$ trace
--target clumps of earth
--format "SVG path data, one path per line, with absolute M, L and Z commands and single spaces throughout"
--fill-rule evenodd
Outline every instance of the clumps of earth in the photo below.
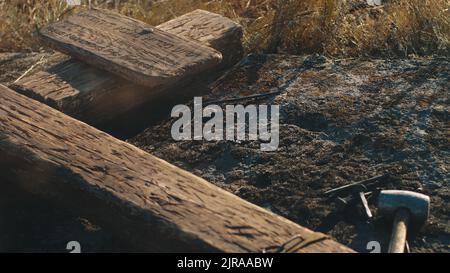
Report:
M 323 192 L 330 189 L 383 174 L 389 174 L 390 179 L 383 188 L 417 191 L 431 196 L 431 214 L 428 222 L 422 230 L 410 233 L 409 244 L 412 252 L 450 252 L 450 175 L 449 100 L 450 62 L 445 58 L 397 60 L 372 59 L 368 60 L 353 59 L 331 60 L 321 56 L 259 55 L 251 54 L 211 86 L 211 92 L 203 97 L 203 101 L 217 101 L 279 91 L 277 95 L 263 97 L 256 100 L 242 100 L 232 104 L 280 104 L 280 143 L 277 152 L 264 152 L 260 150 L 260 143 L 252 141 L 233 142 L 227 141 L 173 141 L 170 132 L 174 119 L 166 118 L 128 141 L 153 154 L 195 174 L 243 198 L 311 229 L 329 234 L 340 242 L 362 252 L 367 252 L 367 242 L 379 241 L 384 251 L 387 247 L 391 225 L 381 217 L 376 217 L 374 222 L 368 224 L 358 206 L 341 207 L 335 200 L 326 199 Z M 369 199 L 372 210 L 377 215 L 375 200 Z

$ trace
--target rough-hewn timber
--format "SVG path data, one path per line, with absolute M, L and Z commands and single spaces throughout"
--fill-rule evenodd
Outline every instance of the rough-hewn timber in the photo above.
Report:
M 139 21 L 108 10 L 91 9 L 76 14 L 48 26 L 39 32 L 39 36 L 43 42 L 57 50 L 79 59 L 91 65 L 105 70 L 136 83 L 151 87 L 170 84 L 181 81 L 187 77 L 214 67 L 222 61 L 222 55 L 214 49 L 188 39 L 174 35 L 151 26 Z
M 101 70 L 75 59 L 72 59 L 59 63 L 45 71 L 41 71 L 23 78 L 12 87 L 17 91 L 47 104 L 65 113 L 90 124 L 98 124 L 111 119 L 132 109 L 155 96 L 159 96 L 163 90 L 166 96 L 175 95 L 179 90 L 168 89 L 171 85 L 152 88 L 145 87 L 123 79 L 111 73 Z M 217 14 L 201 10 L 196 10 L 155 27 L 170 33 L 186 38 L 198 41 L 219 51 L 224 57 L 223 61 L 218 68 L 230 66 L 235 63 L 241 58 L 243 53 L 241 40 L 242 36 L 242 27 L 229 19 Z M 209 73 L 210 71 L 198 74 L 201 76 Z
M 136 245 L 138 249 L 148 251 L 201 251 L 256 252 L 269 246 L 281 244 L 295 235 L 299 235 L 307 241 L 320 235 L 241 199 L 199 178 L 141 150 L 32 99 L 28 98 L 0 85 L 0 163 L 3 169 L 24 189 L 51 199 L 60 204 L 76 210 L 83 210 L 92 215 L 104 226 L 116 231 L 118 235 L 125 237 Z M 329 239 L 322 239 L 304 246 L 298 252 L 347 252 L 351 250 Z
M 189 39 L 197 41 L 221 52 L 223 58 L 221 62 L 225 65 L 230 65 L 234 64 L 240 60 L 243 54 L 242 41 L 243 31 L 241 26 L 230 19 L 214 13 L 202 10 L 196 10 L 186 14 L 164 23 L 157 27 L 158 28 L 172 34 Z

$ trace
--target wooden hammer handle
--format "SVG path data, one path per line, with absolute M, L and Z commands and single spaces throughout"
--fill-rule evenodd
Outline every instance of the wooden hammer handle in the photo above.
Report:
M 409 219 L 409 211 L 401 207 L 396 213 L 393 225 L 393 228 L 388 251 L 390 253 L 404 253 L 406 242 L 407 234 L 407 230 Z

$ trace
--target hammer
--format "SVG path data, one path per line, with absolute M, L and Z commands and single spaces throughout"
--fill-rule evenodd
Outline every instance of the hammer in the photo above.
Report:
M 409 224 L 415 224 L 419 227 L 423 225 L 427 220 L 429 215 L 430 198 L 426 195 L 410 191 L 392 190 L 385 190 L 380 192 L 378 199 L 378 207 L 380 215 L 392 216 L 394 217 L 393 226 L 388 252 L 391 253 L 403 253 L 406 245 L 407 229 Z

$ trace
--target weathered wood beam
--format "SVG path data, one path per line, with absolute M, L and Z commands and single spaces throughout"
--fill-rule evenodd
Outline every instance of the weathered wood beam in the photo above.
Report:
M 184 38 L 193 40 L 215 49 L 222 54 L 222 66 L 229 66 L 235 64 L 242 58 L 243 50 L 242 41 L 243 31 L 242 26 L 230 19 L 222 16 L 218 14 L 198 9 L 183 15 L 157 26 L 157 28 Z
M 111 230 L 143 251 L 183 251 L 258 252 L 267 247 L 284 243 L 297 234 L 308 242 L 297 252 L 350 252 L 348 248 L 259 207 L 217 187 L 198 177 L 94 128 L 45 105 L 0 85 L 0 164 L 8 177 L 12 177 L 23 189 L 51 200 L 75 211 L 82 210 L 102 226 Z
M 75 59 L 71 59 L 57 64 L 46 71 L 40 71 L 17 82 L 12 88 L 21 93 L 45 103 L 73 117 L 91 124 L 96 125 L 111 120 L 120 115 L 136 108 L 152 98 L 162 96 L 177 96 L 177 92 L 182 92 L 182 89 L 176 89 L 169 85 L 152 88 L 145 87 L 118 77 L 114 74 L 99 69 Z M 237 62 L 242 56 L 243 52 L 241 40 L 242 36 L 242 27 L 231 20 L 217 14 L 201 10 L 196 10 L 155 27 L 167 32 L 187 39 L 191 39 L 213 48 L 222 53 L 223 61 L 216 69 L 227 67 Z M 198 75 L 200 77 L 207 75 L 211 72 L 207 71 Z
M 102 69 L 133 82 L 150 87 L 155 87 L 174 83 L 220 64 L 222 57 L 220 53 L 211 48 L 153 27 L 145 23 L 109 10 L 90 9 L 72 15 L 65 19 L 51 24 L 39 31 L 39 37 L 42 42 L 59 51 L 81 60 L 91 65 Z

